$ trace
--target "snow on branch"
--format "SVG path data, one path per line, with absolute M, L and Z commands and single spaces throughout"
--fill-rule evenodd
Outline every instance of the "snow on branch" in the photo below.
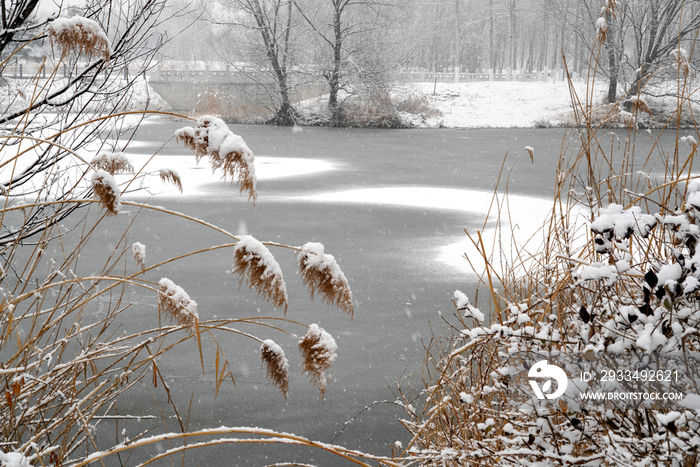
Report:
M 223 180 L 235 178 L 240 185 L 240 192 L 247 191 L 250 199 L 256 200 L 256 179 L 254 161 L 254 155 L 240 136 L 231 132 L 223 120 L 212 116 L 203 116 L 197 120 L 195 128 L 188 126 L 175 131 L 176 140 L 192 150 L 198 162 L 204 155 L 208 156 L 213 172 L 221 168 Z
M 351 315 L 354 311 L 351 291 L 346 277 L 331 254 L 324 254 L 324 247 L 321 243 L 309 242 L 303 246 L 298 254 L 299 272 L 302 276 L 303 283 L 309 288 L 312 300 L 317 293 L 321 296 L 322 300 L 330 304 L 338 306 L 341 310 Z
M 233 272 L 239 276 L 241 284 L 247 276 L 248 285 L 269 301 L 276 307 L 284 306 L 285 314 L 288 306 L 288 299 L 286 287 L 280 266 L 271 253 L 264 245 L 252 236 L 241 236 L 234 249 L 234 259 Z

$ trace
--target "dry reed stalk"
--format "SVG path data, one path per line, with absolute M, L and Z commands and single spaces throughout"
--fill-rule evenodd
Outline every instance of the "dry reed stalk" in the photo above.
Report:
M 298 252 L 299 273 L 301 274 L 303 283 L 309 288 L 312 300 L 318 293 L 324 302 L 335 306 L 352 316 L 354 311 L 351 291 L 347 279 L 332 255 L 325 254 L 323 245 L 319 243 L 309 242 Z
M 319 388 L 322 399 L 328 384 L 331 377 L 331 367 L 336 358 L 337 345 L 332 336 L 316 324 L 312 324 L 305 335 L 298 339 L 298 346 L 302 353 L 303 359 L 301 366 L 303 373 L 308 374 L 312 384 Z
M 103 60 L 108 61 L 110 56 L 110 47 L 108 38 L 98 23 L 92 20 L 85 18 L 76 16 L 70 19 L 64 18 L 59 18 L 52 21 L 49 25 L 47 30 L 52 46 L 57 45 L 61 48 L 63 57 L 67 56 L 70 52 L 74 51 L 80 54 L 90 55 L 95 54 L 102 57 Z
M 268 378 L 280 391 L 286 399 L 289 385 L 289 364 L 281 347 L 271 340 L 267 339 L 261 344 L 260 351 L 260 357 L 264 366 L 265 366 Z
M 251 236 L 241 236 L 234 249 L 234 258 L 233 273 L 237 274 L 240 278 L 239 286 L 247 278 L 248 285 L 276 307 L 284 307 L 284 312 L 287 313 L 288 303 L 288 298 L 281 268 L 268 249 L 260 242 Z
M 100 203 L 107 211 L 108 215 L 116 215 L 121 210 L 120 192 L 118 185 L 113 177 L 106 171 L 98 168 L 93 175 L 91 181 L 94 192 Z
M 189 295 L 179 286 L 175 285 L 172 281 L 166 278 L 162 278 L 159 282 L 158 305 L 158 310 L 175 319 L 178 324 L 182 326 L 186 326 L 192 334 L 196 333 L 196 328 L 199 317 L 196 302 L 190 299 Z

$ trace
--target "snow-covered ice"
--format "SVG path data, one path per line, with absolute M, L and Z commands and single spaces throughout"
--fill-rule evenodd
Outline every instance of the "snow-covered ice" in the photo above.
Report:
M 492 192 L 450 188 L 419 186 L 395 186 L 336 191 L 294 197 L 291 201 L 302 201 L 348 203 L 402 206 L 412 208 L 426 208 L 436 210 L 450 210 L 468 213 L 480 220 L 484 219 L 488 212 L 493 196 Z M 505 230 L 514 232 L 520 244 L 531 238 L 542 226 L 552 207 L 552 201 L 542 198 L 536 198 L 518 195 L 509 195 L 508 202 L 510 225 L 505 225 L 508 221 L 503 219 Z M 464 236 L 455 236 L 448 245 L 438 246 L 437 260 L 465 272 L 473 272 L 469 262 L 463 257 L 466 253 L 472 260 L 480 255 L 470 240 Z M 482 239 L 487 248 L 494 243 L 497 230 L 489 225 L 482 233 Z M 501 250 L 508 256 L 513 246 L 510 234 L 504 234 L 501 238 Z

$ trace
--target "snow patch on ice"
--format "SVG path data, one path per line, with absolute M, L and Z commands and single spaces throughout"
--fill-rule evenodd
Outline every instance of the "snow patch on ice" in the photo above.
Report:
M 294 201 L 305 201 L 335 203 L 351 203 L 396 206 L 458 211 L 477 215 L 477 219 L 481 220 L 486 217 L 493 196 L 492 192 L 461 189 L 418 186 L 409 187 L 395 186 L 396 187 L 369 188 L 319 193 L 290 198 Z M 510 212 L 510 226 L 504 218 L 502 228 L 514 232 L 519 244 L 526 242 L 541 228 L 553 205 L 550 200 L 511 194 L 508 198 L 508 208 Z M 471 267 L 464 255 L 468 256 L 475 266 L 482 264 L 479 253 L 467 237 L 459 237 L 459 240 L 445 246 L 439 246 L 436 254 L 437 260 L 464 272 L 473 272 Z M 510 234 L 502 233 L 500 251 L 508 257 L 516 246 L 512 243 Z M 496 241 L 496 229 L 488 226 L 482 233 L 483 244 L 488 248 Z

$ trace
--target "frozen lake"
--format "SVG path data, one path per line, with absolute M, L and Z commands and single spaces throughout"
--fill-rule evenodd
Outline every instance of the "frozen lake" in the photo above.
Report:
M 285 349 L 291 368 L 290 392 L 286 400 L 268 384 L 258 356 L 259 343 L 241 338 L 223 342 L 236 378 L 236 387 L 226 383 L 215 400 L 212 374 L 202 375 L 196 346 L 189 342 L 160 366 L 183 413 L 193 395 L 190 428 L 226 426 L 256 426 L 294 433 L 314 439 L 387 455 L 396 440 L 406 441 L 406 433 L 397 420 L 402 413 L 395 405 L 376 405 L 356 419 L 336 438 L 344 423 L 375 401 L 393 399 L 391 388 L 410 369 L 416 369 L 423 359 L 423 341 L 445 328 L 438 313 L 453 313 L 452 294 L 458 288 L 472 297 L 476 281 L 462 255 L 466 248 L 464 229 L 473 232 L 480 228 L 504 157 L 509 152 L 507 168 L 519 157 L 509 183 L 515 222 L 523 233 L 540 225 L 552 192 L 554 171 L 564 134 L 562 129 L 456 130 L 375 130 L 312 128 L 301 129 L 232 125 L 231 129 L 242 136 L 256 156 L 259 179 L 256 206 L 240 196 L 236 185 L 213 178 L 205 161 L 197 167 L 188 150 L 172 141 L 162 148 L 150 167 L 175 167 L 184 179 L 185 193 L 181 195 L 153 179 L 145 184 L 155 196 L 150 202 L 202 218 L 235 233 L 248 233 L 261 240 L 300 245 L 313 240 L 324 244 L 348 277 L 356 307 L 354 320 L 317 300 L 312 303 L 297 274 L 295 256 L 287 250 L 272 249 L 284 272 L 290 300 L 287 318 L 308 324 L 317 323 L 334 336 L 339 347 L 333 378 L 323 403 L 297 367 L 300 361 L 294 337 L 248 328 L 262 338 L 272 338 Z M 220 317 L 284 316 L 246 288 L 238 289 L 238 279 L 230 274 L 233 252 L 217 251 L 163 267 L 147 276 L 151 280 L 167 277 L 183 287 L 198 304 L 201 319 Z M 224 237 L 188 222 L 174 222 L 162 214 L 142 212 L 137 217 L 129 240 L 146 244 L 150 263 L 186 252 L 229 241 Z M 190 451 L 187 465 L 250 465 L 265 465 L 283 461 L 312 462 L 321 465 L 341 465 L 338 460 L 326 461 L 318 453 L 273 446 L 226 446 L 209 451 Z M 183 123 L 149 121 L 141 129 L 127 152 L 136 165 L 155 152 Z M 130 299 L 144 310 L 129 326 L 154 325 L 155 298 L 134 292 Z M 120 404 L 120 411 L 158 414 L 147 391 Z M 136 214 L 134 210 L 109 221 L 125 226 Z M 167 408 L 161 389 L 151 389 L 161 407 Z M 534 163 L 523 149 L 527 145 L 535 148 Z M 107 231 L 103 236 L 107 252 L 112 241 Z M 290 332 L 303 333 L 303 327 L 289 328 Z

